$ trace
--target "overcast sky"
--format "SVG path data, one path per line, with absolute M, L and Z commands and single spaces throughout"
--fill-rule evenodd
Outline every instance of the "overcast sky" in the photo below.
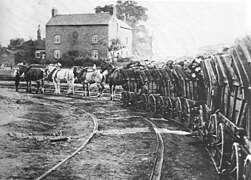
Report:
M 161 0 L 157 1 L 149 0 L 137 0 L 138 4 L 148 8 L 147 13 L 149 17 L 148 23 L 153 33 L 154 43 L 154 50 L 155 54 L 162 57 L 167 56 L 178 56 L 190 54 L 196 52 L 199 47 L 208 45 L 233 43 L 235 38 L 241 37 L 251 32 L 251 6 L 248 0 L 233 0 L 213 1 L 209 0 L 185 1 L 173 1 Z M 57 8 L 59 14 L 90 13 L 94 13 L 94 8 L 99 5 L 111 4 L 116 2 L 116 0 L 111 0 L 107 1 L 103 0 L 0 0 L 0 42 L 2 46 L 8 45 L 10 39 L 14 38 L 35 39 L 36 35 L 37 26 L 41 25 L 42 37 L 45 37 L 45 25 L 51 17 L 51 10 L 53 7 Z

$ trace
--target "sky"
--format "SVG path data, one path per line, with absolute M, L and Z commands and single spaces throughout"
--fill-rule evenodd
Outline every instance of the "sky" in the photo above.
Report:
M 155 56 L 159 57 L 176 56 L 181 56 L 193 54 L 197 52 L 199 47 L 218 44 L 228 44 L 233 43 L 236 38 L 240 38 L 246 35 L 251 35 L 251 5 L 250 0 L 199 0 L 195 1 L 187 0 L 178 0 L 174 1 L 168 0 L 136 0 L 137 4 L 148 8 L 147 14 L 149 18 L 147 23 L 153 34 L 153 49 Z M 111 4 L 116 2 L 116 0 L 0 0 L 0 44 L 7 47 L 10 39 L 17 38 L 24 38 L 25 40 L 36 39 L 36 31 L 39 24 L 41 27 L 42 37 L 45 37 L 45 26 L 51 17 L 51 10 L 54 6 L 57 9 L 59 14 L 66 14 L 93 13 L 96 6 L 103 6 L 107 4 Z

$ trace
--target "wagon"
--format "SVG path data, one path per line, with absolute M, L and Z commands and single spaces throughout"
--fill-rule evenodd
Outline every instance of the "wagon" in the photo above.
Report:
M 203 68 L 204 80 L 207 92 L 207 99 L 204 110 L 205 110 L 202 114 L 200 130 L 201 134 L 211 157 L 219 174 L 228 179 L 250 179 L 250 175 L 245 174 L 250 172 L 251 168 L 250 163 L 250 147 L 251 107 L 250 94 L 251 80 L 251 68 L 248 59 L 250 56 L 247 45 L 244 49 L 244 44 L 240 45 L 241 41 L 239 43 L 230 49 L 228 54 L 216 55 L 203 61 Z

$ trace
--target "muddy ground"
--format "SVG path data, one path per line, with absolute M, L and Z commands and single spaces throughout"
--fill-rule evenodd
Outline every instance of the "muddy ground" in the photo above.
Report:
M 125 179 L 149 179 L 154 161 L 157 142 L 155 133 L 149 123 L 145 121 L 134 111 L 123 109 L 119 101 L 111 102 L 108 96 L 104 96 L 101 98 L 92 97 L 86 98 L 72 98 L 61 96 L 26 94 L 23 89 L 16 93 L 13 88 L 7 88 L 0 86 L 0 179 L 35 179 L 47 171 L 62 160 L 71 154 L 85 142 L 87 137 L 91 134 L 93 126 L 92 117 L 86 113 L 91 113 L 97 118 L 99 125 L 99 131 L 87 146 L 82 149 L 79 153 L 47 176 L 43 179 L 91 179 L 95 180 L 112 179 L 118 180 Z M 177 131 L 184 132 L 183 128 L 173 122 L 167 123 L 161 123 L 153 120 L 162 132 L 165 145 L 165 155 L 161 179 L 166 180 L 172 179 L 183 180 L 211 180 L 218 179 L 218 176 L 211 161 L 203 147 L 195 137 L 183 136 L 188 133 L 177 133 Z

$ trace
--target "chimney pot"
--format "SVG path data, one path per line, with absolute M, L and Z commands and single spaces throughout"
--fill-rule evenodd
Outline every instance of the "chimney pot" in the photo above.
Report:
M 58 13 L 57 9 L 53 8 L 52 11 L 52 17 L 56 16 Z
M 40 25 L 38 25 L 37 36 L 37 40 L 41 40 L 41 36 Z

